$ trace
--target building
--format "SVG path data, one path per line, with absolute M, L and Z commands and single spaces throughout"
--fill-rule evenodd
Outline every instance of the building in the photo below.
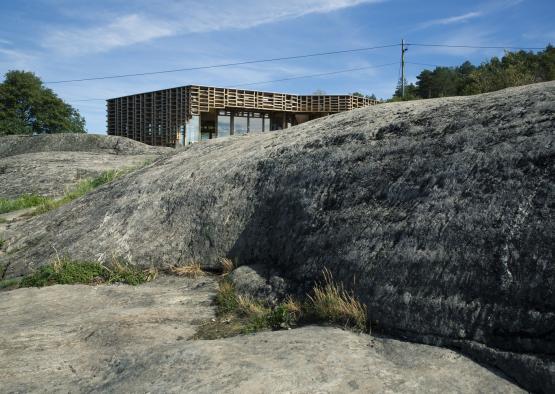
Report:
M 282 129 L 330 114 L 376 104 L 376 100 L 350 95 L 298 95 L 225 88 L 191 85 L 127 96 L 107 100 L 107 130 L 109 135 L 124 136 L 150 145 L 171 146 L 187 144 L 203 140 L 234 135 Z

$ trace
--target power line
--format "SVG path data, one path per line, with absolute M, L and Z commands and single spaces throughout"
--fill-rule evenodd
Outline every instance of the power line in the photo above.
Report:
M 406 43 L 405 45 L 415 46 L 430 47 L 458 48 L 481 49 L 501 49 L 534 50 L 542 50 L 546 48 L 542 47 L 526 47 L 504 46 L 483 46 L 461 45 L 434 44 L 412 43 Z
M 368 66 L 348 69 L 338 70 L 330 72 L 303 75 L 285 78 L 280 79 L 263 81 L 253 82 L 241 84 L 230 86 L 227 88 L 238 88 L 243 86 L 247 86 L 270 83 L 286 81 L 307 78 L 312 78 L 322 76 L 332 75 L 351 72 L 384 67 L 398 64 L 398 62 L 387 63 L 378 65 Z M 75 102 L 98 101 L 104 101 L 107 99 L 93 98 L 87 99 L 78 99 L 74 100 L 68 99 L 68 101 Z
M 389 44 L 385 45 L 333 51 L 308 54 L 273 58 L 252 60 L 230 63 L 191 67 L 157 71 L 137 73 L 113 75 L 54 81 L 45 82 L 45 84 L 54 84 L 80 82 L 131 77 L 152 75 L 208 69 L 220 68 L 244 65 L 306 58 L 346 53 L 358 52 L 395 47 L 401 44 Z M 531 50 L 540 50 L 545 49 L 542 47 L 527 47 L 505 46 L 484 46 L 462 45 L 435 44 L 417 43 L 405 43 L 406 46 L 438 47 L 453 48 L 490 49 L 508 49 Z
M 274 58 L 253 60 L 231 63 L 201 66 L 166 70 L 140 73 L 105 76 L 55 81 L 45 82 L 45 84 L 53 84 L 79 82 L 98 80 L 122 78 L 140 76 L 152 75 L 188 71 L 228 67 L 251 64 L 272 62 L 277 61 L 297 59 L 347 53 L 366 51 L 386 48 L 398 46 L 400 44 L 388 44 L 390 45 L 385 45 L 361 48 L 324 52 L 308 54 Z
M 256 82 L 241 84 L 232 86 L 228 86 L 228 88 L 235 88 L 243 86 L 247 86 L 277 82 L 287 81 L 291 80 L 324 76 L 350 72 L 370 69 L 384 67 L 398 64 L 398 62 L 394 62 L 390 63 L 382 64 L 379 65 L 354 68 L 334 71 L 330 72 L 314 74 L 305 75 L 292 77 L 273 80 Z

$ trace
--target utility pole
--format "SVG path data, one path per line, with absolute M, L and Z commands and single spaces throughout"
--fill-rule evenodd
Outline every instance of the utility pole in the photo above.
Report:
M 406 50 L 405 48 L 404 39 L 402 39 L 401 44 L 401 90 L 402 98 L 406 97 L 405 96 L 405 54 Z

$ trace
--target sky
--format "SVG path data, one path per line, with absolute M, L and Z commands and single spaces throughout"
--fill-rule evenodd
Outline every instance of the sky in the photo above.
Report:
M 279 0 L 110 0 L 0 0 L 0 75 L 14 69 L 32 71 L 45 82 L 167 70 L 396 44 L 403 39 L 410 43 L 485 46 L 544 47 L 549 43 L 555 43 L 555 0 L 474 0 L 460 1 L 430 0 Z M 344 94 L 357 91 L 383 98 L 391 97 L 399 78 L 400 46 L 388 48 L 229 67 L 72 83 L 47 83 L 60 97 L 78 109 L 85 118 L 88 132 L 102 134 L 106 131 L 106 108 L 103 99 L 190 84 L 241 87 L 247 84 L 353 69 L 359 70 L 329 75 L 244 86 L 249 89 L 300 94 L 310 94 L 318 90 L 331 94 Z M 407 80 L 411 83 L 425 66 L 410 63 L 452 66 L 468 60 L 476 64 L 503 53 L 503 49 L 481 49 L 409 46 L 407 53 Z

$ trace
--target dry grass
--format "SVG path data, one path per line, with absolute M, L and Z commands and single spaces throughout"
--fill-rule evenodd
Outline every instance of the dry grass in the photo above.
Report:
M 368 331 L 366 306 L 360 302 L 351 294 L 344 290 L 342 286 L 335 283 L 330 272 L 325 269 L 324 273 L 324 281 L 320 284 L 316 284 L 305 302 L 300 302 L 290 297 L 275 306 L 247 295 L 237 294 L 235 287 L 228 278 L 222 278 L 219 283 L 219 289 L 215 299 L 215 303 L 217 307 L 217 318 L 200 326 L 194 338 L 199 339 L 214 339 L 272 329 L 289 329 L 302 324 L 324 322 L 342 325 L 358 331 Z
M 195 278 L 201 276 L 205 274 L 199 262 L 191 262 L 187 264 L 182 266 L 173 266 L 169 268 L 169 272 L 175 275 L 180 276 L 184 276 L 190 278 Z
M 323 271 L 324 279 L 323 283 L 317 284 L 313 287 L 312 294 L 308 295 L 308 303 L 307 308 L 310 314 L 319 320 L 326 320 L 332 323 L 336 323 L 355 328 L 364 332 L 367 327 L 367 310 L 366 306 L 360 302 L 351 294 L 344 290 L 343 286 L 334 282 L 332 275 L 327 269 Z
M 236 296 L 237 302 L 237 313 L 240 315 L 249 317 L 254 316 L 262 316 L 268 313 L 269 309 L 253 298 L 249 296 L 238 295 Z
M 232 271 L 234 270 L 235 266 L 232 260 L 228 258 L 220 258 L 221 271 L 224 276 L 228 274 Z
M 300 319 L 302 315 L 302 304 L 290 296 L 289 295 L 283 304 L 282 304 L 285 310 L 290 314 L 295 317 L 296 321 Z

